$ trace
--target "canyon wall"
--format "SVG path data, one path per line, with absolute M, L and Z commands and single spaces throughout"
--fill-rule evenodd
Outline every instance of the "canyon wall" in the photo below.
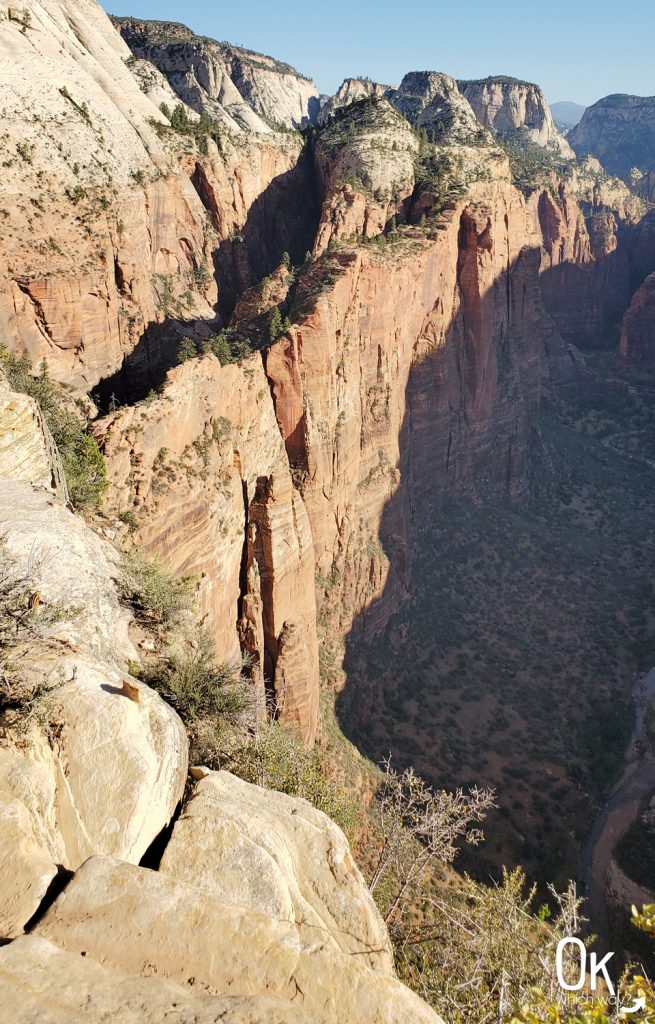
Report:
M 210 354 L 171 370 L 161 396 L 147 404 L 118 410 L 103 421 L 97 430 L 106 455 L 111 486 L 106 508 L 117 515 L 128 511 L 137 527 L 131 540 L 150 557 L 160 556 L 175 573 L 197 579 L 200 614 L 206 616 L 221 661 L 234 660 L 243 651 L 249 656 L 251 676 L 261 691 L 267 680 L 284 718 L 298 725 L 307 742 L 314 742 L 318 717 L 318 660 L 314 590 L 314 557 L 310 525 L 302 499 L 294 487 L 260 358 L 257 354 L 240 365 L 223 366 Z
M 586 109 L 580 121 L 570 132 L 567 138 L 578 156 L 590 154 L 598 158 L 609 173 L 618 175 L 626 180 L 633 169 L 645 174 L 655 168 L 655 97 L 643 97 L 616 94 L 605 97 Z
M 59 112 L 51 134 L 30 136 L 27 162 L 13 139 L 25 210 L 34 208 L 28 188 L 45 188 L 55 201 L 30 222 L 43 242 L 28 248 L 25 222 L 11 223 L 2 322 L 10 347 L 27 351 L 35 366 L 45 357 L 52 373 L 88 391 L 94 384 L 109 415 L 96 426 L 112 483 L 105 508 L 123 537 L 174 571 L 197 578 L 199 600 L 222 661 L 247 653 L 255 685 L 266 688 L 309 743 L 317 735 L 318 670 L 314 584 L 343 629 L 384 591 L 369 625 L 377 629 L 404 592 L 406 573 L 416 545 L 422 506 L 453 493 L 525 495 L 531 433 L 536 429 L 542 377 L 567 379 L 577 366 L 541 305 L 538 283 L 541 237 L 539 217 L 510 182 L 508 163 L 450 77 L 432 72 L 408 74 L 387 99 L 370 89 L 304 146 L 298 135 L 255 131 L 243 117 L 239 136 L 224 131 L 200 144 L 193 134 L 175 131 L 141 90 L 129 68 L 157 51 L 158 70 L 174 93 L 181 88 L 172 60 L 216 86 L 214 100 L 233 94 L 207 62 L 221 60 L 234 88 L 237 74 L 222 47 L 170 26 L 119 23 L 136 54 L 95 8 L 85 4 L 79 34 L 34 3 L 48 73 L 37 79 L 29 100 L 38 119 L 46 109 Z M 253 287 L 279 263 L 286 249 L 297 268 L 276 299 L 289 321 L 278 341 L 267 343 L 269 309 L 250 322 L 245 297 L 231 319 L 245 345 L 265 348 L 235 367 L 206 354 L 171 371 L 183 336 L 207 344 Z M 456 187 L 444 203 L 441 164 L 432 164 L 408 119 L 442 142 Z M 32 30 L 10 22 L 12 67 L 22 73 Z M 291 70 L 252 63 L 254 79 L 285 86 Z M 93 176 L 100 158 L 111 157 L 104 193 Z M 97 254 L 89 280 L 83 256 L 88 247 Z M 184 94 L 187 104 L 213 116 L 217 111 Z
M 409 227 L 387 254 L 349 247 L 323 258 L 333 283 L 322 290 L 318 267 L 302 278 L 291 313 L 289 335 L 270 347 L 265 368 L 272 384 L 277 416 L 294 470 L 298 473 L 311 522 L 319 576 L 329 593 L 329 610 L 340 615 L 344 627 L 384 589 L 386 605 L 378 602 L 370 628 L 378 629 L 404 589 L 407 566 L 420 525 L 421 507 L 451 493 L 485 493 L 516 497 L 525 493 L 527 459 L 531 433 L 536 426 L 542 374 L 574 372 L 574 365 L 542 306 L 538 285 L 539 243 L 526 203 L 511 185 L 479 186 L 441 216 L 432 237 Z

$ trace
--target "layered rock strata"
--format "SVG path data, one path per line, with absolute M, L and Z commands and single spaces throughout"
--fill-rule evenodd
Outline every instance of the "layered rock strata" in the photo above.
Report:
M 138 523 L 134 540 L 148 555 L 161 557 L 174 572 L 198 579 L 200 608 L 213 634 L 219 659 L 229 661 L 246 649 L 257 685 L 269 684 L 285 718 L 298 724 L 305 739 L 310 743 L 316 734 L 318 710 L 318 667 L 312 534 L 304 504 L 293 484 L 283 442 L 278 429 L 262 360 L 257 354 L 239 366 L 222 366 L 212 354 L 187 362 L 171 372 L 162 395 L 150 404 L 122 409 L 104 420 L 99 435 L 106 453 L 111 484 L 107 506 L 117 513 L 130 510 Z

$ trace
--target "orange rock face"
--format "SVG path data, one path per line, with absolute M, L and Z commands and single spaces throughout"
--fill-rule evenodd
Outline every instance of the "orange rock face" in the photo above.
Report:
M 104 420 L 101 429 L 111 483 L 111 504 L 116 512 L 131 508 L 137 517 L 136 545 L 150 556 L 159 555 L 173 572 L 194 575 L 199 583 L 199 603 L 215 638 L 218 659 L 225 661 L 240 655 L 240 638 L 253 660 L 253 677 L 260 688 L 266 679 L 286 719 L 297 723 L 309 743 L 316 734 L 318 707 L 318 666 L 314 588 L 314 557 L 310 525 L 303 501 L 293 485 L 260 357 L 254 356 L 241 366 L 222 366 L 210 355 L 171 370 L 163 395 L 153 403 L 121 410 Z
M 566 352 L 541 304 L 538 287 L 539 241 L 524 200 L 511 186 L 495 185 L 481 190 L 449 211 L 431 241 L 421 232 L 403 234 L 403 241 L 383 255 L 361 247 L 327 258 L 334 282 L 321 292 L 309 274 L 301 283 L 291 315 L 294 326 L 268 353 L 265 367 L 272 384 L 277 416 L 292 465 L 303 480 L 302 489 L 312 526 L 318 570 L 343 625 L 380 594 L 402 596 L 405 567 L 419 528 L 421 506 L 454 491 L 520 495 L 524 490 L 529 436 L 537 415 L 541 377 L 547 348 L 563 360 Z M 376 616 L 386 614 L 377 602 Z M 391 562 L 395 579 L 388 579 Z

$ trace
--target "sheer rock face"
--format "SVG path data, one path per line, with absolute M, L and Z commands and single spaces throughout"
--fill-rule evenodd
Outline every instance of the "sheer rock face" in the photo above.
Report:
M 278 124 L 288 127 L 298 127 L 314 119 L 319 109 L 318 93 L 313 83 L 288 65 L 266 56 L 196 35 L 182 24 L 144 21 L 131 18 L 115 18 L 114 22 L 135 55 L 149 61 L 162 72 L 178 97 L 198 113 L 205 112 L 232 131 L 268 133 Z
M 598 158 L 607 171 L 627 180 L 633 168 L 644 174 L 655 169 L 655 97 L 641 97 L 626 95 L 612 95 L 604 98 L 586 109 L 579 123 L 568 133 L 567 140 L 579 156 L 590 154 Z
M 266 998 L 301 1008 L 306 1020 L 326 1024 L 347 1020 L 352 1024 L 440 1024 L 440 1017 L 392 975 L 371 969 L 365 958 L 344 953 L 331 942 L 331 935 L 319 932 L 307 939 L 292 922 L 223 900 L 166 875 L 105 857 L 93 857 L 80 869 L 37 926 L 35 936 L 129 977 L 153 977 L 205 998 L 228 994 L 236 1002 Z M 269 794 L 259 789 L 259 800 L 266 802 Z
M 172 571 L 198 577 L 200 606 L 213 632 L 220 661 L 238 656 L 240 633 L 249 633 L 248 650 L 255 657 L 260 683 L 264 675 L 274 687 L 287 719 L 298 723 L 308 742 L 315 736 L 318 711 L 318 671 L 312 535 L 303 500 L 293 486 L 284 445 L 278 429 L 262 360 L 257 354 L 241 366 L 222 366 L 212 354 L 186 363 L 171 372 L 163 395 L 149 405 L 121 410 L 106 419 L 100 428 L 112 484 L 108 498 L 116 512 L 132 509 L 138 521 L 137 543 L 148 555 L 160 555 Z M 285 634 L 293 627 L 297 634 L 293 650 Z
M 267 354 L 266 368 L 273 385 L 276 411 L 291 462 L 305 479 L 302 488 L 312 527 L 318 570 L 324 580 L 339 581 L 328 600 L 345 625 L 385 588 L 385 599 L 368 618 L 372 628 L 381 624 L 403 587 L 421 507 L 450 492 L 482 492 L 517 496 L 524 491 L 529 438 L 537 416 L 541 376 L 547 354 L 557 375 L 573 371 L 567 352 L 542 305 L 538 284 L 539 232 L 522 197 L 510 185 L 479 186 L 474 199 L 462 201 L 445 213 L 432 241 L 421 235 L 386 258 L 364 248 L 327 258 L 333 283 L 321 292 L 310 274 L 302 280 L 291 315 L 294 326 Z
M 504 134 L 520 132 L 536 145 L 558 151 L 562 156 L 573 157 L 573 152 L 567 142 L 557 130 L 549 107 L 539 86 L 510 79 L 502 80 L 492 78 L 478 81 L 464 80 L 458 82 L 459 89 L 469 102 L 479 122 L 494 133 Z
M 652 373 L 655 368 L 655 272 L 646 278 L 635 294 L 623 320 L 620 340 L 619 353 L 620 361 L 633 370 Z
M 0 936 L 16 935 L 34 912 L 59 867 L 74 869 L 93 852 L 107 853 L 137 862 L 170 818 L 183 791 L 187 765 L 187 740 L 180 718 L 152 691 L 130 677 L 126 663 L 139 657 L 128 636 L 129 613 L 120 606 L 114 580 L 119 571 L 116 552 L 45 490 L 3 477 L 0 530 L 5 552 L 32 592 L 38 635 L 5 651 L 9 663 L 26 681 L 50 691 L 26 734 L 14 731 L 9 721 L 0 748 L 0 815 L 4 821 L 0 846 Z M 132 699 L 123 694 L 125 679 L 130 683 Z

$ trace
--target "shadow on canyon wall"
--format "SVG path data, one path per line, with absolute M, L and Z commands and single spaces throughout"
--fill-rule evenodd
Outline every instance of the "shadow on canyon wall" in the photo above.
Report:
M 618 347 L 622 319 L 636 290 L 648 274 L 655 270 L 655 209 L 634 225 L 619 225 L 616 250 L 604 257 L 589 263 L 564 262 L 541 274 L 541 287 L 544 303 L 566 341 L 583 349 L 609 349 Z
M 221 242 L 214 253 L 214 266 L 219 295 L 217 310 L 224 319 L 231 315 L 239 295 L 279 266 L 284 252 L 288 253 L 294 265 L 302 263 L 306 252 L 312 248 L 318 226 L 321 205 L 312 154 L 306 145 L 295 166 L 281 175 L 277 176 L 252 204 L 245 225 L 236 235 Z M 192 180 L 201 201 L 212 217 L 215 228 L 219 228 L 217 206 L 201 165 L 197 164 Z
M 213 253 L 214 272 L 218 287 L 218 298 L 215 317 L 204 322 L 169 318 L 161 323 L 150 323 L 116 372 L 100 381 L 93 393 L 101 410 L 106 412 L 112 403 L 129 404 L 139 401 L 162 385 L 168 372 L 178 361 L 178 350 L 183 337 L 190 337 L 198 342 L 214 334 L 227 323 L 240 294 L 278 267 L 285 252 L 289 254 L 293 265 L 301 263 L 307 250 L 311 249 L 318 225 L 320 205 L 311 155 L 306 148 L 293 168 L 276 177 L 253 203 L 241 231 L 232 238 L 221 241 Z M 216 202 L 202 166 L 197 164 L 191 180 L 216 230 L 218 226 Z
M 579 384 L 565 390 L 574 404 L 585 391 L 584 375 L 541 306 L 537 251 L 526 250 L 507 274 L 498 277 L 477 308 L 466 295 L 466 253 L 461 254 L 458 279 L 463 304 L 443 343 L 412 366 L 408 383 L 399 462 L 400 484 L 384 509 L 378 541 L 389 564 L 385 590 L 355 618 L 344 649 L 345 684 L 335 703 L 343 733 L 374 763 L 391 754 L 398 769 L 412 765 L 435 786 L 495 785 L 501 806 L 488 821 L 489 842 L 462 864 L 480 877 L 499 876 L 502 864 L 524 864 L 533 878 L 563 884 L 576 873 L 580 847 L 593 816 L 594 803 L 618 774 L 631 724 L 629 690 L 639 662 L 653 591 L 648 568 L 655 553 L 651 524 L 655 508 L 655 481 L 645 477 L 642 468 L 575 430 L 560 413 L 557 386 L 538 415 L 542 350 L 553 371 L 550 382 Z M 494 324 L 491 342 L 480 334 L 489 319 Z M 568 280 L 577 288 L 578 271 L 571 267 Z

